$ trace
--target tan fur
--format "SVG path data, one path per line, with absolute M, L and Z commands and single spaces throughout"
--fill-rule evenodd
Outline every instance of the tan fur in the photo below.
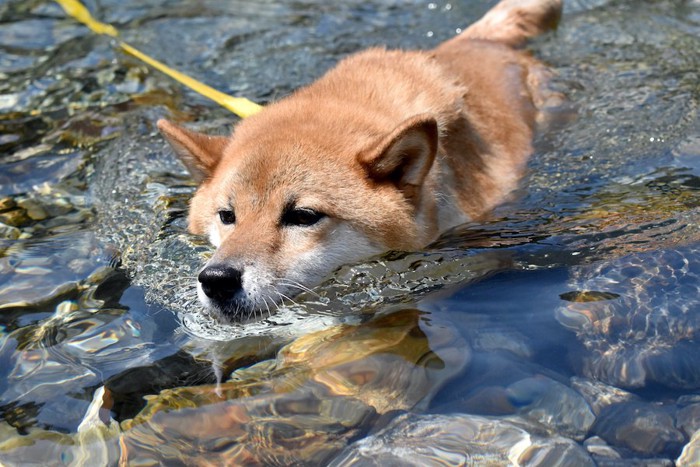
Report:
M 556 24 L 562 8 L 559 0 L 504 0 L 463 33 L 430 51 L 402 51 L 373 48 L 347 58 L 314 83 L 239 123 L 229 139 L 207 138 L 161 120 L 158 127 L 202 184 L 192 201 L 189 218 L 191 232 L 208 236 L 220 246 L 210 262 L 256 271 L 256 278 L 243 279 L 247 299 L 241 301 L 243 308 L 260 308 L 259 291 L 253 291 L 246 287 L 270 288 L 275 294 L 294 294 L 293 288 L 274 284 L 287 279 L 311 286 L 338 265 L 382 251 L 419 249 L 435 239 L 444 230 L 470 219 L 479 219 L 504 199 L 516 187 L 529 154 L 539 106 L 546 99 L 540 94 L 546 69 L 529 55 L 513 48 Z M 283 226 L 279 218 L 290 203 L 326 214 L 326 218 L 314 226 Z M 235 210 L 235 225 L 225 225 L 218 221 L 218 210 Z M 348 237 L 346 249 L 337 235 Z M 278 301 L 278 295 L 262 299 Z

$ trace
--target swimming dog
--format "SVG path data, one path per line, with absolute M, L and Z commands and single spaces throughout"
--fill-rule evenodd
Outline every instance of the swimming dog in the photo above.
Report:
M 203 305 L 225 319 L 243 321 L 305 288 L 315 285 L 338 266 L 390 250 L 415 250 L 426 246 L 442 232 L 461 223 L 480 219 L 515 189 L 532 150 L 532 141 L 540 109 L 547 98 L 543 90 L 549 73 L 546 67 L 520 48 L 529 39 L 556 27 L 561 15 L 561 0 L 503 0 L 462 33 L 428 51 L 409 51 L 372 48 L 345 58 L 318 80 L 239 122 L 230 136 L 206 136 L 160 119 L 158 128 L 200 185 L 190 204 L 188 223 L 191 233 L 207 236 L 217 249 L 198 276 L 198 295 Z

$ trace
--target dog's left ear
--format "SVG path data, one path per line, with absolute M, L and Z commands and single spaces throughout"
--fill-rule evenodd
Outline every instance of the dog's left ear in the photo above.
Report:
M 391 182 L 414 204 L 418 202 L 420 188 L 432 165 L 436 156 L 438 145 L 438 128 L 436 120 L 430 115 L 417 115 L 405 121 L 370 150 L 359 155 L 358 160 L 372 180 L 381 183 Z
M 195 132 L 176 125 L 164 119 L 160 119 L 157 124 L 160 131 L 196 181 L 201 182 L 211 175 L 222 157 L 224 149 L 228 142 L 228 137 L 222 136 L 211 136 Z

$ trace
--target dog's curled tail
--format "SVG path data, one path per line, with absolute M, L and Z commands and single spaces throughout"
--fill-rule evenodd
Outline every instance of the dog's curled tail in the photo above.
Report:
M 545 32 L 557 28 L 562 12 L 562 0 L 503 0 L 490 10 L 478 21 L 452 40 L 471 39 L 479 39 L 503 43 L 512 47 L 520 47 L 528 40 Z

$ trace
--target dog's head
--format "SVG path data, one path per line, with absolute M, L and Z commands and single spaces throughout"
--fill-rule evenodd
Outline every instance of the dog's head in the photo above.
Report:
M 286 119 L 284 111 L 271 112 L 267 110 L 240 123 L 231 137 L 207 136 L 174 125 L 164 120 L 158 122 L 159 129 L 200 185 L 190 205 L 189 228 L 192 233 L 207 236 L 217 250 L 198 276 L 198 291 L 201 303 L 229 320 L 247 320 L 272 309 L 278 302 L 316 284 L 340 265 L 393 249 L 414 249 L 422 246 L 438 233 L 434 197 L 426 196 L 424 186 L 439 147 L 437 122 L 428 114 L 413 117 L 381 132 L 363 130 L 363 125 L 349 122 L 329 128 L 328 121 L 316 116 L 304 121 Z

